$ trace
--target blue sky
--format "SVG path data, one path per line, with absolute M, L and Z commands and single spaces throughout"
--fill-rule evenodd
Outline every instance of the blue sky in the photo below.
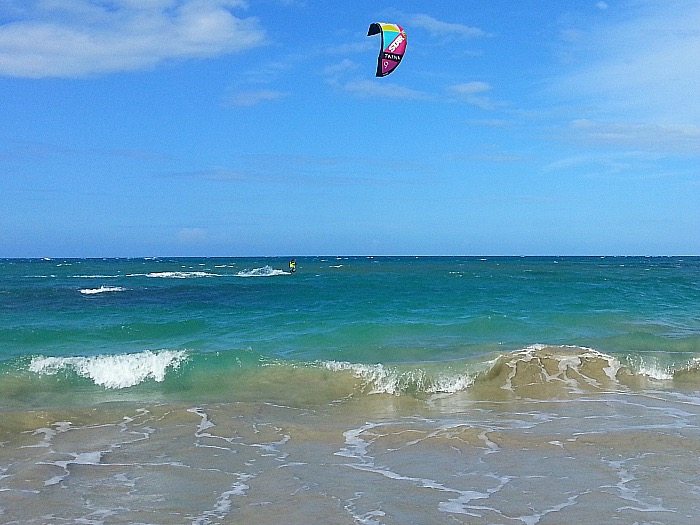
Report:
M 0 257 L 204 255 L 215 256 L 338 254 L 475 255 L 590 254 L 699 255 L 700 244 L 700 4 L 696 1 L 444 1 L 418 2 L 262 0 L 2 0 L 0 12 Z M 387 78 L 374 78 L 379 38 L 365 36 L 370 22 L 396 22 L 408 31 L 408 49 L 402 65 Z

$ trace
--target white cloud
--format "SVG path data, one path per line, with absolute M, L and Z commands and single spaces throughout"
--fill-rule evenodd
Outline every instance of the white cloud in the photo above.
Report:
M 359 96 L 389 98 L 400 100 L 424 100 L 430 98 L 427 94 L 419 91 L 394 84 L 385 83 L 380 80 L 358 80 L 346 82 L 343 86 L 344 90 Z
M 623 123 L 617 122 L 599 122 L 586 119 L 577 119 L 570 123 L 569 130 L 577 140 L 594 145 L 598 145 L 632 147 L 640 150 L 656 152 L 700 154 L 700 126 L 692 124 Z
M 261 89 L 262 90 L 252 91 L 240 92 L 230 97 L 227 102 L 227 105 L 242 107 L 251 107 L 266 102 L 278 100 L 286 96 L 286 94 L 277 90 Z
M 697 95 L 700 77 L 700 3 L 684 2 L 643 4 L 636 16 L 617 23 L 606 22 L 590 34 L 586 46 L 582 41 L 577 43 L 580 67 L 555 82 L 556 93 L 574 99 L 580 107 L 586 104 L 597 118 L 603 116 L 620 120 L 651 122 L 661 125 L 675 125 L 700 121 L 700 99 Z
M 213 56 L 241 51 L 263 44 L 266 36 L 255 18 L 239 18 L 232 13 L 232 9 L 245 8 L 245 3 L 239 0 L 118 0 L 108 3 L 91 0 L 73 0 L 66 2 L 48 1 L 27 3 L 13 21 L 0 26 L 0 75 L 35 78 L 50 77 L 76 77 L 101 73 L 148 68 L 166 60 Z
M 206 229 L 194 227 L 195 228 L 184 228 L 180 229 L 177 233 L 177 238 L 179 242 L 187 244 L 196 243 L 200 243 L 206 241 L 208 236 L 208 233 Z
M 472 81 L 452 86 L 452 90 L 457 93 L 468 96 L 474 95 L 480 93 L 488 92 L 491 88 L 489 84 L 484 82 L 478 81 Z
M 499 104 L 484 94 L 491 90 L 491 86 L 487 83 L 480 81 L 471 81 L 465 83 L 457 84 L 450 87 L 449 90 L 456 95 L 462 100 L 479 108 L 487 110 L 495 109 Z
M 444 22 L 425 14 L 417 14 L 409 17 L 408 21 L 411 27 L 419 27 L 426 30 L 434 35 L 443 37 L 448 36 L 455 36 L 467 38 L 475 38 L 487 36 L 486 32 L 479 28 L 456 23 Z
M 358 64 L 348 59 L 344 59 L 339 62 L 332 64 L 324 68 L 323 73 L 329 77 L 335 77 L 342 74 L 349 72 L 354 71 L 358 69 Z

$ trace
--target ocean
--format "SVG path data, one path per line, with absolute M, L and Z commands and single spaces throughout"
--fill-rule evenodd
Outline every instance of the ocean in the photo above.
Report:
M 700 516 L 700 257 L 338 257 L 298 257 L 294 274 L 285 258 L 0 259 L 0 523 L 5 524 L 412 524 L 696 524 Z

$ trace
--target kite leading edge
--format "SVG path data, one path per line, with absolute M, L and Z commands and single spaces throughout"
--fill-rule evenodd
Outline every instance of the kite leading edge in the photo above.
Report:
M 403 57 L 406 49 L 407 40 L 406 33 L 402 27 L 396 24 L 390 23 L 372 23 L 369 27 L 367 36 L 372 36 L 377 34 L 381 34 L 381 49 L 378 58 L 376 77 L 383 77 L 389 74 L 397 68 Z

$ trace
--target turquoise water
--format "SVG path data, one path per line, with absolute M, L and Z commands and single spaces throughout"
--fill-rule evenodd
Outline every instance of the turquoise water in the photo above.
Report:
M 480 370 L 496 357 L 537 345 L 586 347 L 604 353 L 659 379 L 692 365 L 700 352 L 700 258 L 645 258 L 623 257 L 575 258 L 415 258 L 317 257 L 299 259 L 297 273 L 289 273 L 286 259 L 152 259 L 0 260 L 0 371 L 33 384 L 59 371 L 79 384 L 94 382 L 98 389 L 143 386 L 195 376 L 207 383 L 206 373 L 223 369 L 238 372 L 269 364 L 309 367 L 326 362 L 395 366 L 422 372 L 429 370 Z M 96 378 L 83 358 L 92 358 L 93 367 L 104 366 L 127 353 L 109 375 Z M 63 358 L 41 369 L 39 358 Z M 153 366 L 153 374 L 143 376 L 143 366 Z
M 10 524 L 83 523 L 193 524 L 246 523 L 433 524 L 696 523 L 700 506 L 700 257 L 300 257 L 292 275 L 286 258 L 201 258 L 0 260 L 0 522 Z

